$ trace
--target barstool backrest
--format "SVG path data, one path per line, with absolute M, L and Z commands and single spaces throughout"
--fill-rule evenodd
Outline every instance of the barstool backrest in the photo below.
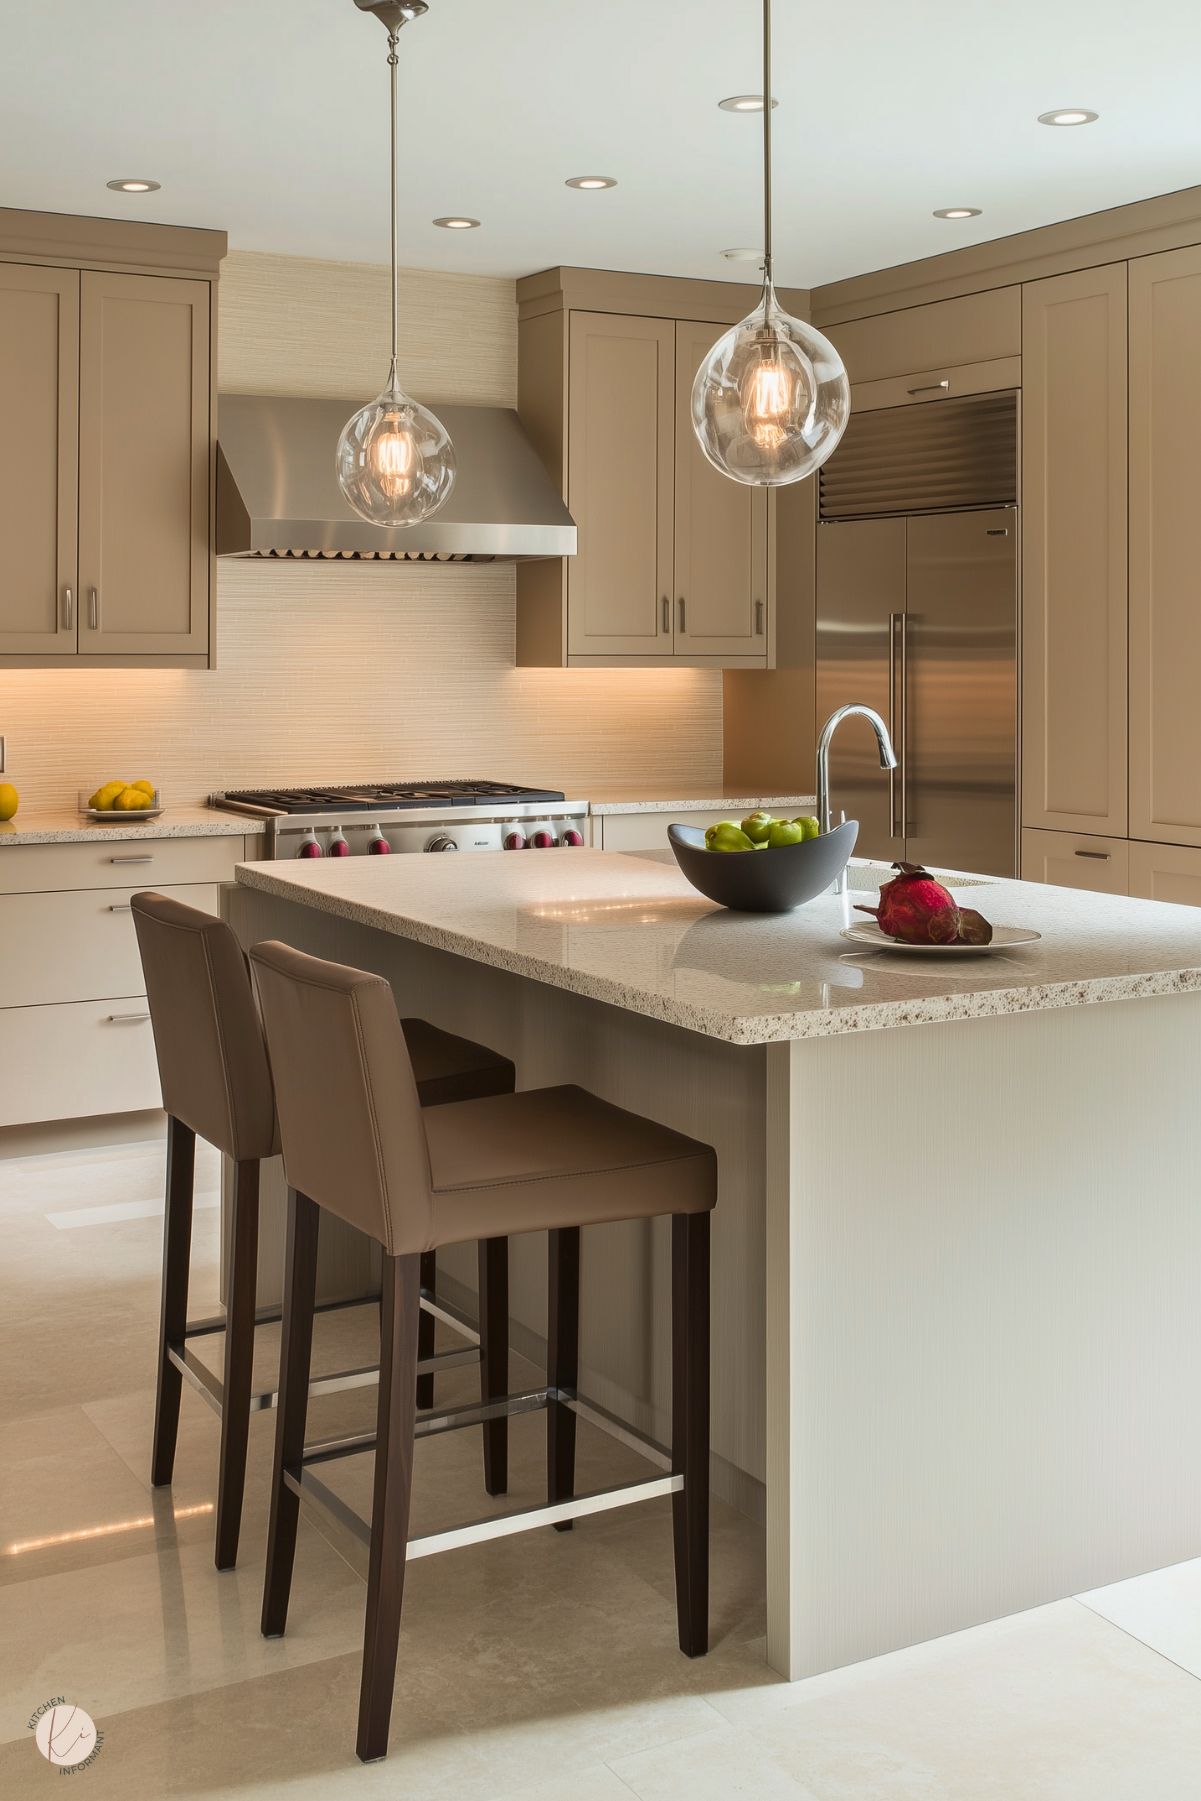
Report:
M 381 976 L 309 956 L 277 941 L 254 945 L 249 955 L 259 996 L 275 1085 L 284 1165 L 289 1185 L 382 1244 L 392 1255 L 427 1249 L 432 1232 L 432 1202 L 429 1158 L 416 1084 L 392 989 Z
M 267 1055 L 244 954 L 230 926 L 219 918 L 152 891 L 133 896 L 132 906 L 151 1015 L 164 1109 L 235 1160 L 262 1159 L 278 1151 L 273 1090 Z

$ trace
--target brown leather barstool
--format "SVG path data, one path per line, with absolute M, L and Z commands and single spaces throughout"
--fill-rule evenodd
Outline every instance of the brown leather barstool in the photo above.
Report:
M 717 1165 L 713 1148 L 568 1086 L 540 1089 L 422 1110 L 393 995 L 385 979 L 266 942 L 250 953 L 274 1072 L 289 1203 L 279 1403 L 262 1628 L 267 1637 L 285 1631 L 300 1501 L 313 1504 L 334 1536 L 350 1527 L 350 1560 L 367 1563 L 367 1601 L 357 1749 L 364 1762 L 386 1756 L 406 1560 L 671 1492 L 672 1498 L 679 1644 L 692 1657 L 708 1645 L 709 1216 L 716 1199 Z M 490 1411 L 486 1402 L 417 1420 L 414 1404 L 420 1257 L 430 1249 L 475 1238 L 538 1231 L 551 1234 L 547 1386 L 492 1402 L 491 1411 L 547 1410 L 547 1505 L 413 1540 L 408 1535 L 415 1438 L 477 1422 Z M 668 1453 L 576 1393 L 579 1230 L 586 1224 L 672 1214 L 673 1447 Z M 378 1240 L 383 1250 L 381 1363 L 376 1433 L 305 1445 L 319 1218 L 324 1209 Z M 637 1446 L 666 1473 L 645 1482 L 582 1497 L 574 1496 L 574 1422 L 579 1415 Z M 321 1480 L 315 1470 L 337 1457 L 375 1451 L 373 1510 L 369 1528 Z M 319 1098 L 342 1122 L 335 1142 L 322 1128 Z
M 221 1417 L 215 1550 L 218 1570 L 236 1564 L 251 1408 L 271 1406 L 275 1391 L 252 1395 L 254 1326 L 281 1318 L 281 1308 L 256 1309 L 259 1163 L 279 1151 L 273 1083 L 245 956 L 229 924 L 161 894 L 145 891 L 132 899 L 168 1125 L 163 1274 L 151 1480 L 157 1486 L 172 1482 L 183 1375 L 195 1384 Z M 194 1147 L 197 1134 L 231 1158 L 235 1167 L 225 1278 L 225 1315 L 189 1323 L 187 1313 L 194 1179 Z M 403 1021 L 422 1104 L 429 1106 L 513 1091 L 513 1063 L 483 1046 L 440 1030 L 422 1019 Z M 482 1394 L 503 1392 L 508 1382 L 507 1242 L 492 1237 L 480 1246 L 481 1312 L 479 1339 Z M 431 1254 L 421 1268 L 422 1302 L 417 1405 L 432 1406 L 435 1262 Z M 507 1485 L 507 1421 L 489 1419 L 484 1426 L 485 1481 L 490 1493 L 503 1493 Z M 217 1379 L 189 1348 L 189 1340 L 225 1331 L 223 1376 Z M 319 1378 L 314 1392 L 352 1386 L 373 1376 L 372 1368 Z M 326 1124 L 338 1115 L 324 1104 L 317 1111 Z

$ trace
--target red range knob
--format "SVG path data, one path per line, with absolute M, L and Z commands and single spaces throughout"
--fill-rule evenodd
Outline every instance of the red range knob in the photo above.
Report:
M 506 835 L 503 842 L 503 849 L 508 850 L 519 850 L 527 848 L 527 841 L 523 833 L 519 831 L 513 831 Z
M 375 835 L 368 841 L 368 854 L 382 855 L 391 853 L 391 846 L 385 837 L 377 830 Z
M 577 829 L 569 828 L 563 833 L 562 844 L 568 847 L 579 847 L 583 845 L 583 836 Z
M 321 846 L 313 836 L 302 841 L 297 854 L 298 858 L 307 859 L 320 858 L 324 854 Z
M 350 855 L 350 845 L 340 831 L 336 831 L 331 838 L 326 854 L 331 857 L 345 857 Z
M 553 835 L 548 830 L 539 830 L 532 835 L 531 843 L 534 848 L 546 848 L 553 847 L 554 843 Z

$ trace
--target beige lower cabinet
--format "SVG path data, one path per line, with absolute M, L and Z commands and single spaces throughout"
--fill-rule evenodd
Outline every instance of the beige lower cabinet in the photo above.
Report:
M 593 846 L 609 851 L 630 852 L 669 849 L 668 826 L 673 823 L 705 829 L 712 825 L 736 816 L 730 812 L 682 811 L 601 815 L 593 820 Z
M 1130 893 L 1138 897 L 1173 903 L 1201 906 L 1201 848 L 1140 842 L 1130 842 Z
M 247 854 L 243 836 L 231 837 L 20 846 L 0 850 L 0 940 L 6 947 L 3 1005 L 0 1009 L 0 1127 L 155 1108 L 160 1105 L 156 1060 L 130 903 L 134 892 L 153 886 L 207 912 L 218 912 L 220 882 L 231 880 L 235 864 Z
M 1021 834 L 1021 879 L 1058 886 L 1123 895 L 1129 892 L 1131 846 L 1123 839 L 1024 828 Z
M 1023 579 L 1022 824 L 1029 826 L 1124 837 L 1127 820 L 1127 264 L 1116 263 L 1025 284 L 1023 290 L 1022 561 Z

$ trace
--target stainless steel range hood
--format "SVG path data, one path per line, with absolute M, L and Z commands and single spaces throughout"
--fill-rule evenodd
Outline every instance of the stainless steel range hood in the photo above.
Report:
M 577 529 L 512 408 L 441 405 L 436 409 L 451 435 L 459 465 L 455 486 L 445 506 L 428 522 L 402 529 L 386 529 L 359 520 L 342 495 L 335 476 L 335 450 L 343 425 L 362 403 L 362 396 L 330 400 L 223 394 L 218 408 L 217 553 L 224 556 L 302 558 L 375 558 L 424 561 L 534 560 L 575 554 Z

